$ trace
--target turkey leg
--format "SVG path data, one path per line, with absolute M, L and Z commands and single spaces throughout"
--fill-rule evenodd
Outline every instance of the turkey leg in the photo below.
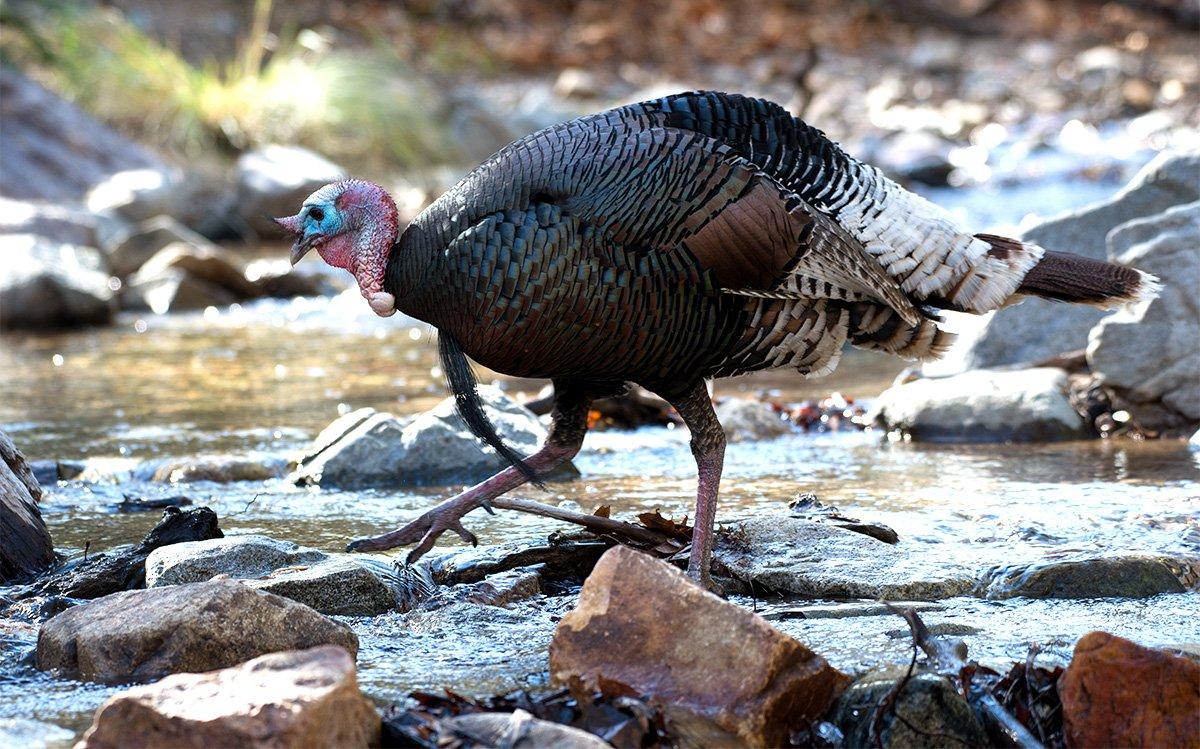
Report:
M 461 517 L 526 482 L 525 476 L 514 467 L 508 467 L 485 481 L 442 503 L 400 529 L 379 536 L 352 541 L 347 547 L 348 551 L 379 551 L 413 543 L 418 544 L 408 555 L 407 560 L 411 564 L 432 549 L 438 538 L 447 530 L 454 531 L 465 541 L 476 545 L 477 538 L 461 524 Z M 587 430 L 587 414 L 592 399 L 590 394 L 568 383 L 555 382 L 555 404 L 550 431 L 545 446 L 524 461 L 537 473 L 546 473 L 572 458 L 578 453 Z

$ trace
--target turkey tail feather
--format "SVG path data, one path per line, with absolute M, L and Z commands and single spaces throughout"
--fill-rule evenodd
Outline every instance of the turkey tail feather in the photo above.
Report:
M 540 488 L 545 488 L 540 475 L 514 450 L 505 443 L 488 417 L 477 389 L 477 382 L 469 361 L 456 339 L 447 333 L 439 330 L 439 354 L 443 371 L 450 389 L 454 396 L 458 413 L 474 435 L 494 449 L 496 453 L 522 474 L 527 480 Z
M 1156 297 L 1160 285 L 1157 278 L 1132 268 L 1068 253 L 1046 251 L 1043 257 L 1027 274 L 1017 289 L 1018 293 L 1030 294 L 1053 300 L 1103 307 L 1113 307 Z

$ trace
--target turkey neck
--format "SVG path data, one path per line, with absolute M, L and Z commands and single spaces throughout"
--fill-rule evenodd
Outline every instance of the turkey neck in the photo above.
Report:
M 439 327 L 442 323 L 440 312 L 443 305 L 439 304 L 433 282 L 436 277 L 442 253 L 415 221 L 408 226 L 391 249 L 385 275 L 384 290 L 394 295 L 396 309 L 402 313 Z

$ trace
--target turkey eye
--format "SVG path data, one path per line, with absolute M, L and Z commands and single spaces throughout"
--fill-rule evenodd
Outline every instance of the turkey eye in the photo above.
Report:
M 310 210 L 309 216 L 317 222 L 321 222 L 325 216 L 321 208 L 314 208 Z

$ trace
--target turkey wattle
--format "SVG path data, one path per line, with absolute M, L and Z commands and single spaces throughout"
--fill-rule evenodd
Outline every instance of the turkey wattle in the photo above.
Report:
M 699 475 L 689 575 L 707 585 L 725 437 L 705 388 L 705 380 L 782 366 L 806 375 L 830 372 L 846 343 L 920 361 L 945 353 L 953 337 L 939 328 L 937 309 L 984 313 L 1028 295 L 1108 307 L 1152 297 L 1157 281 L 1136 270 L 960 228 L 948 213 L 850 157 L 824 135 L 773 103 L 720 92 L 679 94 L 579 118 L 527 136 L 496 153 L 420 214 L 401 234 L 394 203 L 382 188 L 359 179 L 330 184 L 309 197 L 298 215 L 278 221 L 297 236 L 292 262 L 314 247 L 328 263 L 351 271 L 375 313 L 400 311 L 438 327 L 443 365 L 467 425 L 513 465 L 397 531 L 351 543 L 352 550 L 378 550 L 416 542 L 410 561 L 426 553 L 446 529 L 473 540 L 461 516 L 574 456 L 582 445 L 590 402 L 635 382 L 669 400 L 688 426 Z M 549 437 L 543 449 L 523 460 L 501 442 L 481 409 L 466 356 L 507 375 L 553 379 L 556 400 Z

